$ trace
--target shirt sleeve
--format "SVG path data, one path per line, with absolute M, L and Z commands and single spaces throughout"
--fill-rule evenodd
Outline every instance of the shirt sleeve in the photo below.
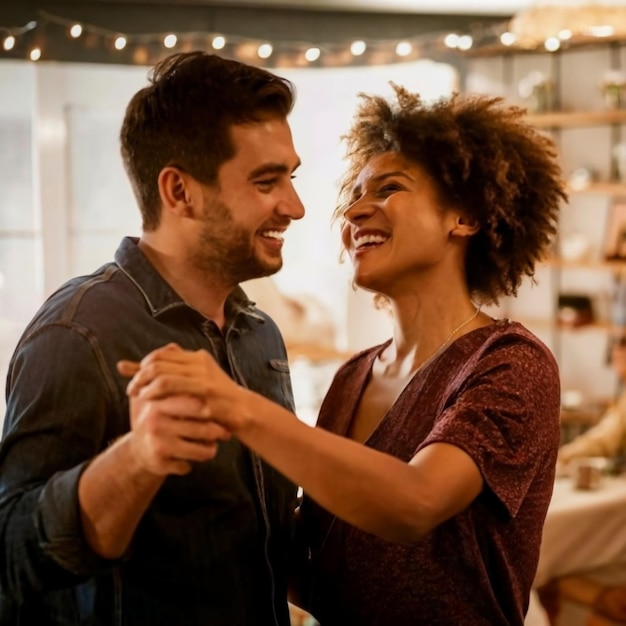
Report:
M 501 502 L 511 516 L 515 516 L 538 472 L 554 472 L 560 434 L 559 429 L 560 385 L 556 363 L 545 347 L 522 338 L 510 339 L 494 344 L 464 376 L 457 392 L 450 396 L 433 429 L 420 448 L 435 442 L 445 442 L 463 449 L 475 462 L 487 486 Z
M 107 413 L 112 414 L 112 390 L 103 373 L 103 364 L 88 335 L 60 324 L 40 330 L 20 344 L 12 360 L 7 381 L 7 409 L 0 451 L 0 547 L 4 558 L 0 568 L 0 590 L 3 595 L 24 603 L 29 594 L 45 589 L 53 589 L 75 584 L 108 564 L 91 551 L 83 536 L 77 490 L 80 475 L 90 460 L 104 448 L 111 433 L 107 423 Z

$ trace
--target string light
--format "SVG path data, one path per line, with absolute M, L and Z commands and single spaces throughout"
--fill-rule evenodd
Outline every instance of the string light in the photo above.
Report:
M 544 41 L 544 46 L 547 51 L 554 52 L 558 50 L 561 46 L 561 40 L 556 37 L 550 37 Z
M 224 48 L 226 44 L 226 40 L 224 36 L 218 35 L 213 38 L 211 44 L 214 50 L 220 50 Z
M 164 37 L 163 43 L 164 47 L 170 49 L 175 47 L 177 43 L 178 39 L 176 35 L 174 34 L 169 34 Z
M 257 53 L 259 58 L 263 59 L 267 59 L 272 55 L 273 51 L 273 46 L 268 43 L 264 43 L 259 46 Z
M 0 27 L 0 52 L 10 53 L 12 57 L 22 54 L 35 61 L 43 56 L 50 60 L 56 60 L 50 44 L 54 31 L 50 26 L 61 26 L 65 36 L 73 40 L 79 40 L 92 51 L 100 44 L 102 51 L 124 52 L 123 62 L 151 64 L 163 55 L 163 48 L 170 49 L 180 46 L 181 51 L 211 47 L 215 51 L 223 50 L 225 56 L 253 63 L 260 60 L 277 67 L 300 66 L 317 62 L 323 66 L 358 64 L 376 64 L 427 57 L 434 58 L 440 53 L 449 59 L 450 51 L 465 53 L 474 48 L 479 54 L 482 46 L 488 49 L 494 45 L 528 49 L 514 30 L 514 21 L 488 25 L 472 24 L 472 33 L 425 33 L 406 39 L 369 40 L 357 39 L 349 42 L 271 41 L 228 33 L 202 32 L 129 33 L 119 32 L 38 11 L 38 21 L 32 21 L 22 27 Z M 553 53 L 563 45 L 575 45 L 579 36 L 563 28 L 556 36 L 551 36 L 536 45 Z M 616 37 L 610 26 L 587 27 L 587 36 L 602 37 Z M 45 28 L 35 37 L 28 33 L 40 26 Z
M 276 41 L 259 40 L 230 33 L 193 32 L 163 33 L 131 33 L 117 32 L 98 26 L 38 11 L 39 25 L 46 27 L 42 35 L 30 47 L 35 44 L 43 51 L 55 32 L 49 26 L 62 26 L 68 38 L 76 40 L 82 37 L 83 44 L 93 50 L 101 43 L 102 52 L 108 50 L 120 52 L 130 48 L 123 58 L 126 62 L 150 64 L 159 59 L 159 48 L 170 49 L 180 45 L 181 50 L 210 47 L 217 51 L 224 50 L 226 56 L 248 62 L 260 59 L 279 67 L 294 66 L 317 62 L 321 65 L 332 66 L 360 63 L 365 64 L 389 63 L 398 60 L 428 56 L 438 52 L 446 53 L 442 33 L 424 33 L 406 40 L 369 40 L 357 39 L 350 42 Z M 0 27 L 0 35 L 15 37 L 4 44 L 7 51 L 20 43 L 21 37 L 28 29 L 36 27 L 38 23 L 34 22 L 21 29 Z M 46 57 L 53 61 L 54 55 L 51 51 Z
M 306 50 L 304 55 L 306 60 L 310 62 L 314 62 L 314 61 L 318 60 L 321 54 L 321 50 L 317 47 L 311 47 Z
M 449 33 L 444 39 L 444 44 L 449 48 L 457 48 L 459 43 L 459 38 L 458 34 L 454 33 Z
M 361 56 L 366 51 L 367 47 L 366 42 L 361 40 L 357 40 L 351 43 L 350 50 L 353 56 Z
M 397 43 L 395 50 L 396 54 L 401 57 L 405 57 L 411 54 L 413 47 L 411 43 L 407 41 L 401 41 Z
M 459 50 L 466 51 L 472 47 L 473 43 L 473 38 L 469 35 L 463 35 L 459 37 L 457 46 Z
M 505 46 L 509 46 L 513 45 L 516 41 L 516 36 L 512 33 L 509 31 L 505 31 L 507 32 L 502 33 L 500 37 L 500 39 L 501 43 Z
M 72 25 L 69 31 L 70 36 L 75 39 L 79 38 L 81 35 L 83 31 L 82 25 L 78 23 Z

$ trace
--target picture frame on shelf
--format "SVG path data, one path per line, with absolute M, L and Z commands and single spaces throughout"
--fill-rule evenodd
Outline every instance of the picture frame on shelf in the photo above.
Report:
M 611 204 L 609 208 L 607 221 L 604 235 L 603 252 L 605 260 L 626 260 L 626 198 L 617 198 Z
M 557 300 L 557 322 L 559 326 L 567 328 L 576 328 L 593 323 L 595 319 L 593 305 L 591 297 L 586 294 L 581 294 L 559 293 Z

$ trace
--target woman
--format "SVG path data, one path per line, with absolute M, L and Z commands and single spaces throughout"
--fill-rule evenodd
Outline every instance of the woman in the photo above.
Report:
M 396 85 L 397 103 L 365 95 L 347 139 L 349 163 L 337 215 L 343 222 L 342 241 L 354 265 L 354 283 L 383 297 L 394 315 L 393 338 L 357 355 L 339 369 L 323 403 L 316 428 L 309 428 L 287 411 L 231 382 L 205 352 L 186 353 L 172 345 L 148 355 L 129 387 L 129 393 L 150 402 L 145 409 L 193 414 L 197 430 L 189 434 L 202 447 L 204 422 L 214 420 L 304 489 L 301 531 L 309 556 L 305 604 L 323 625 L 494 624 L 522 625 L 537 562 L 543 522 L 551 495 L 559 437 L 559 382 L 557 366 L 549 350 L 520 323 L 489 318 L 479 307 L 516 292 L 524 276 L 533 276 L 535 263 L 545 255 L 555 233 L 559 204 L 566 198 L 552 143 L 523 122 L 521 109 L 504 107 L 498 98 L 458 95 L 429 104 Z M 133 363 L 119 365 L 127 375 L 137 372 Z

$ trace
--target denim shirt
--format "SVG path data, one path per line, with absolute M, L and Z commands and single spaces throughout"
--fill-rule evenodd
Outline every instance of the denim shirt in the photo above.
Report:
M 183 302 L 146 259 L 132 238 L 123 239 L 114 260 L 90 275 L 70 280 L 46 301 L 25 331 L 12 358 L 7 379 L 7 411 L 0 451 L 0 625 L 205 626 L 289 625 L 286 597 L 286 573 L 296 492 L 295 486 L 234 439 L 220 443 L 216 459 L 196 465 L 188 475 L 168 477 L 143 517 L 126 556 L 113 562 L 101 559 L 91 551 L 82 533 L 77 492 L 79 477 L 91 459 L 129 430 L 129 411 L 125 388 L 128 381 L 115 371 L 119 359 L 139 360 L 152 350 L 173 341 L 186 349 L 210 351 L 235 380 L 292 410 L 293 401 L 285 348 L 279 331 L 270 318 L 252 305 L 238 287 L 228 300 L 223 331 Z

